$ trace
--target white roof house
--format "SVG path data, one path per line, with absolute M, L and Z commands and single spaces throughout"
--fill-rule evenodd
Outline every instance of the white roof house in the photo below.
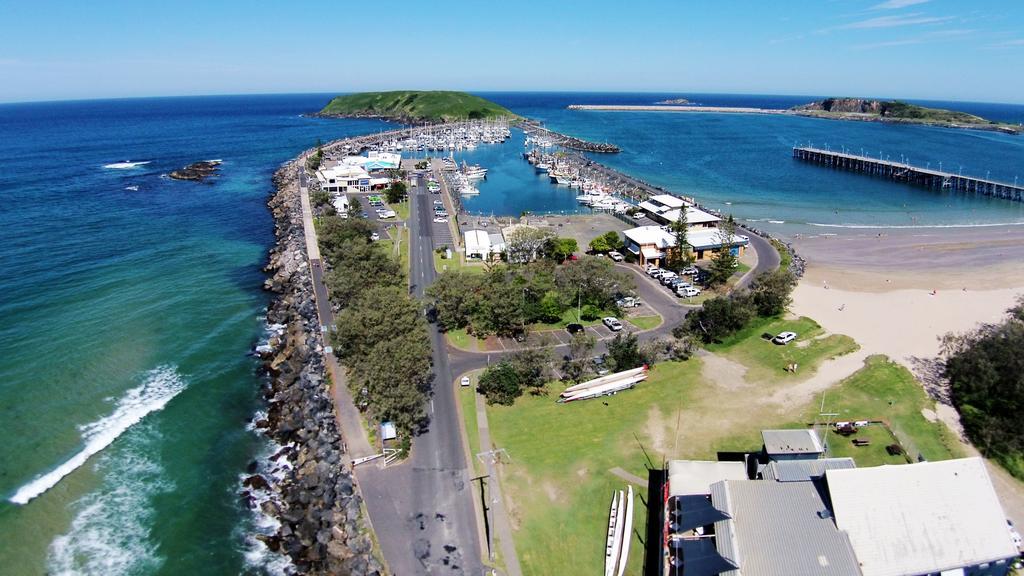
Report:
M 714 225 L 721 221 L 721 218 L 695 207 L 686 206 L 686 219 L 688 227 L 706 227 Z M 681 208 L 669 210 L 660 214 L 661 218 L 668 222 L 675 222 L 679 220 Z
M 368 171 L 374 171 L 388 169 L 396 169 L 400 166 L 401 158 L 401 154 L 397 153 L 381 152 L 370 151 L 366 156 L 347 156 L 341 159 L 341 163 L 345 165 L 354 166 L 358 166 Z
M 695 229 L 689 229 L 687 233 L 687 243 L 691 246 L 693 250 L 710 250 L 720 248 L 723 244 L 723 233 L 717 228 L 697 228 Z M 733 234 L 728 244 L 730 246 L 739 246 L 749 244 L 749 237 L 742 235 L 737 235 Z
M 1004 512 L 993 487 L 983 460 L 978 457 L 907 465 L 825 471 L 836 526 L 848 534 L 864 576 L 896 576 L 937 573 L 1009 560 L 1017 556 L 1018 552 L 1009 534 Z
M 490 235 L 484 230 L 466 230 L 464 234 L 465 253 L 467 258 L 475 256 L 485 259 L 489 258 L 495 251 L 492 246 Z
M 637 255 L 642 254 L 645 259 L 654 259 L 664 257 L 664 250 L 676 246 L 675 236 L 660 226 L 649 225 L 630 229 L 622 232 L 626 239 L 626 249 Z

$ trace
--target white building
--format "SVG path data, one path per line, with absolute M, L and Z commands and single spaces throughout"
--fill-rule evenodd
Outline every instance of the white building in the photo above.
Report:
M 322 190 L 335 193 L 364 192 L 383 189 L 389 185 L 392 180 L 383 172 L 399 168 L 402 156 L 394 153 L 370 151 L 367 156 L 347 156 L 338 161 L 326 161 L 317 172 L 316 176 Z
M 505 251 L 505 245 L 502 235 L 496 233 L 490 234 L 484 230 L 469 230 L 464 233 L 464 242 L 466 258 L 478 258 L 486 260 L 492 259 Z
M 662 265 L 669 251 L 675 249 L 676 243 L 675 235 L 665 227 L 652 225 L 633 228 L 623 232 L 625 239 L 625 249 L 636 256 L 640 265 L 651 264 Z M 688 231 L 687 242 L 696 260 L 702 260 L 726 246 L 738 256 L 742 255 L 744 249 L 749 243 L 749 237 L 734 234 L 730 241 L 724 244 L 721 232 L 716 228 L 699 228 Z
M 692 206 L 683 199 L 669 194 L 662 194 L 651 197 L 638 205 L 650 219 L 660 223 L 666 224 L 678 221 L 683 210 L 685 210 L 687 223 L 689 228 L 714 228 L 722 220 L 716 216 Z

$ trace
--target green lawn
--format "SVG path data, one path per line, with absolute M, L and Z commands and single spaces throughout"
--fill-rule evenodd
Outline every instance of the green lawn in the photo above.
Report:
M 468 263 L 464 262 L 461 254 L 453 250 L 453 259 L 442 259 L 442 254 L 438 252 L 434 251 L 434 262 L 435 270 L 440 273 L 446 269 L 451 270 L 457 270 L 465 272 L 476 273 L 482 274 L 487 270 L 487 266 L 479 261 Z
M 409 231 L 405 228 L 397 228 L 388 232 L 396 238 L 383 238 L 377 242 L 385 251 L 401 262 L 403 267 L 408 275 L 409 269 Z M 396 242 L 398 242 L 397 255 L 395 246 Z
M 827 433 L 827 439 L 830 457 L 852 457 L 859 467 L 869 467 L 890 464 L 903 464 L 908 463 L 903 455 L 895 456 L 889 455 L 886 450 L 886 446 L 897 442 L 893 435 L 883 424 L 873 424 L 859 429 L 855 435 L 845 437 L 831 430 Z M 857 446 L 852 443 L 854 439 L 871 441 L 869 446 Z
M 408 199 L 398 203 L 390 205 L 390 208 L 396 212 L 397 218 L 404 221 L 408 221 L 410 216 L 410 205 Z
M 657 315 L 650 316 L 629 317 L 625 319 L 641 330 L 646 330 L 655 328 L 661 325 L 663 320 L 661 316 Z
M 445 333 L 450 343 L 457 348 L 468 350 L 475 350 L 477 339 L 474 337 L 469 335 L 465 328 L 454 330 L 450 330 Z
M 907 369 L 883 356 L 873 356 L 867 359 L 866 366 L 827 392 L 825 403 L 826 411 L 838 413 L 837 420 L 846 421 L 869 420 L 882 420 L 887 422 L 912 460 L 916 460 L 919 453 L 927 460 L 942 460 L 963 456 L 963 451 L 953 433 L 942 422 L 930 422 L 922 415 L 922 408 L 934 409 L 935 404 Z M 863 462 L 856 456 L 866 448 L 857 449 L 850 446 L 848 450 L 835 444 L 833 451 L 847 450 L 853 453 L 837 453 L 856 457 L 859 465 Z M 865 456 L 863 464 L 869 465 L 876 460 L 877 456 Z M 884 444 L 877 447 L 884 453 Z
M 644 447 L 657 467 L 663 456 L 654 449 L 648 420 L 653 416 L 659 423 L 664 418 L 660 406 L 674 411 L 675 405 L 693 395 L 699 381 L 700 361 L 660 364 L 648 380 L 631 390 L 606 398 L 557 405 L 555 399 L 564 386 L 554 382 L 548 396 L 522 396 L 512 407 L 488 406 L 488 416 L 494 445 L 507 450 L 510 461 L 502 467 L 502 478 L 524 575 L 597 574 L 603 567 L 608 508 L 614 490 L 625 489 L 626 482 L 608 472 L 616 466 L 646 479 Z M 637 534 L 644 534 L 646 511 L 637 497 L 628 574 L 641 575 L 644 547 Z M 645 500 L 647 491 L 633 487 Z
M 784 379 L 799 379 L 811 375 L 819 364 L 828 359 L 855 351 L 859 346 L 846 335 L 831 335 L 818 339 L 825 331 L 814 321 L 804 316 L 796 319 L 756 318 L 748 327 L 725 339 L 722 343 L 709 345 L 708 350 L 726 356 L 743 364 L 748 367 L 747 380 L 751 382 L 772 382 Z M 798 334 L 798 339 L 784 346 L 776 345 L 760 337 L 765 333 L 775 335 L 784 331 L 791 331 Z M 798 371 L 794 374 L 784 370 L 789 363 L 798 363 Z

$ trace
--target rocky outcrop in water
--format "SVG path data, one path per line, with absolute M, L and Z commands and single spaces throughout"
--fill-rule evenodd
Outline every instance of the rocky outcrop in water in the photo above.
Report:
M 204 161 L 196 162 L 177 170 L 172 171 L 169 175 L 170 178 L 180 180 L 201 181 L 216 173 L 221 163 L 219 160 Z
M 268 203 L 275 219 L 277 241 L 265 270 L 269 276 L 263 287 L 277 295 L 267 312 L 267 323 L 283 327 L 258 351 L 270 378 L 264 394 L 268 404 L 266 417 L 258 419 L 254 425 L 283 447 L 269 459 L 283 472 L 280 476 L 253 474 L 243 480 L 243 500 L 257 506 L 249 491 L 270 491 L 271 497 L 258 504 L 264 513 L 281 522 L 276 534 L 256 536 L 272 551 L 290 556 L 297 574 L 348 574 L 366 576 L 383 574 L 383 567 L 373 555 L 370 530 L 363 514 L 362 502 L 350 470 L 344 464 L 344 443 L 339 431 L 325 373 L 323 340 L 316 311 L 303 234 L 301 211 L 294 162 L 279 170 L 274 178 L 278 191 Z
M 683 98 L 678 98 L 676 99 L 669 99 L 661 101 L 654 103 L 657 105 L 690 105 L 693 103 L 687 99 Z
M 813 102 L 807 104 L 794 107 L 793 110 L 812 110 L 839 113 L 876 114 L 881 115 L 883 111 L 883 103 L 877 100 L 869 100 L 857 98 L 830 98 L 819 101 Z

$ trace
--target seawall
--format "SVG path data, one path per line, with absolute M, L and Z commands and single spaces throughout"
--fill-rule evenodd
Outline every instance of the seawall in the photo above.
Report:
M 258 536 L 270 550 L 289 556 L 297 574 L 351 574 L 359 576 L 383 574 L 384 570 L 375 557 L 361 499 L 351 471 L 342 465 L 344 446 L 325 377 L 323 337 L 319 327 L 303 233 L 302 216 L 297 181 L 298 162 L 293 160 L 277 171 L 273 179 L 277 190 L 267 204 L 275 220 L 276 243 L 270 252 L 264 288 L 276 295 L 267 310 L 267 324 L 281 327 L 260 351 L 268 377 L 264 395 L 267 401 L 267 416 L 255 422 L 256 427 L 283 448 L 270 458 L 275 474 L 253 474 L 244 480 L 243 500 L 254 506 L 253 492 L 260 491 L 268 497 L 260 505 L 262 512 L 281 523 L 274 535 Z

